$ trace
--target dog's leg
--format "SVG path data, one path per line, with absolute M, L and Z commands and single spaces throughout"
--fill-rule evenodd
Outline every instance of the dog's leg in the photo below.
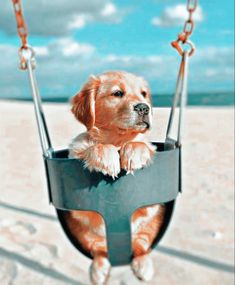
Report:
M 120 159 L 119 155 L 118 150 L 114 145 L 108 144 L 98 144 L 91 146 L 85 150 L 76 153 L 76 150 L 73 150 L 73 156 L 84 160 L 85 162 L 85 167 L 89 169 L 91 171 L 95 170 L 96 171 L 101 172 L 106 175 L 107 174 L 113 177 L 113 180 L 119 174 L 120 170 Z
M 150 250 L 153 243 L 160 230 L 164 220 L 165 207 L 162 205 L 155 205 L 147 207 L 137 210 L 134 214 L 132 219 L 133 233 L 132 243 L 133 253 L 134 257 L 132 263 L 132 269 L 135 275 L 140 279 L 144 281 L 148 281 L 151 280 L 154 274 L 154 269 L 153 265 L 152 260 L 149 255 Z
M 134 273 L 138 279 L 145 281 L 150 281 L 152 278 L 154 274 L 154 269 L 151 257 L 149 255 L 151 244 L 150 239 L 151 241 L 151 237 L 150 237 L 144 233 L 141 233 L 134 239 L 133 243 L 134 255 L 131 266 Z
M 154 233 L 156 232 L 150 229 L 150 224 L 145 224 L 143 228 L 143 226 L 135 233 L 133 233 L 133 238 L 132 243 L 133 253 L 134 257 L 132 263 L 132 269 L 137 278 L 144 281 L 149 281 L 152 279 L 154 272 L 152 261 L 149 255 L 151 245 L 155 237 Z
M 155 148 L 153 145 L 142 142 L 128 142 L 121 148 L 120 152 L 121 164 L 121 168 L 126 170 L 128 175 L 128 173 L 133 173 L 134 170 L 140 169 L 144 167 L 149 165 L 151 163 L 153 156 L 155 152 Z
M 89 252 L 93 258 L 92 263 L 90 267 L 90 277 L 93 285 L 104 285 L 108 277 L 110 269 L 110 264 L 107 257 L 107 248 L 106 243 L 105 232 L 103 235 L 103 219 L 97 213 L 85 211 L 71 211 L 65 213 L 65 220 L 72 236 L 81 244 L 84 250 Z
M 109 261 L 107 257 L 107 249 L 106 242 L 104 238 L 99 239 L 101 240 L 97 240 L 92 244 L 91 249 L 91 253 L 93 257 L 93 261 L 90 267 L 90 277 L 93 285 L 102 285 L 106 284 L 111 268 L 110 262 Z

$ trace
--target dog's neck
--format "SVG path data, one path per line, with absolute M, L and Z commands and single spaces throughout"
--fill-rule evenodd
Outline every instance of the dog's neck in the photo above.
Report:
M 112 144 L 118 147 L 122 147 L 121 146 L 129 141 L 133 141 L 137 139 L 141 134 L 138 132 L 134 130 L 127 130 L 119 129 L 115 130 L 115 133 L 113 130 L 111 131 L 108 129 L 102 129 L 95 127 L 94 127 L 88 131 L 89 137 L 92 140 L 98 143 L 107 144 Z

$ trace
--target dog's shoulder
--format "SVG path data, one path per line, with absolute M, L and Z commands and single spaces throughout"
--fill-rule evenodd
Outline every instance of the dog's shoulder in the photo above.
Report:
M 74 138 L 72 140 L 69 145 L 69 151 L 70 157 L 73 157 L 73 153 L 76 152 L 80 152 L 85 150 L 94 145 L 94 141 L 90 138 L 90 136 L 88 132 L 84 132 L 78 135 Z

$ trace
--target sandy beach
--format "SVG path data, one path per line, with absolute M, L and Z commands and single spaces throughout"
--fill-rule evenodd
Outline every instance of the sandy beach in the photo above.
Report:
M 183 145 L 184 149 L 184 159 L 183 163 L 184 175 L 183 194 L 178 199 L 176 209 L 170 226 L 158 248 L 152 252 L 155 266 L 155 276 L 149 285 L 232 285 L 234 281 L 234 132 L 234 111 L 232 107 L 214 108 L 193 107 L 186 109 Z M 56 218 L 54 208 L 48 204 L 48 199 L 44 169 L 32 103 L 28 102 L 0 101 L 0 148 L 1 152 L 0 173 L 0 285 L 60 285 L 69 284 L 86 285 L 90 284 L 88 276 L 89 260 L 74 249 L 65 236 Z M 48 104 L 44 105 L 45 113 L 50 131 L 53 144 L 56 149 L 65 148 L 71 139 L 85 129 L 73 117 L 70 112 L 68 104 Z M 154 110 L 154 124 L 149 136 L 150 140 L 163 141 L 169 110 L 164 108 Z M 109 285 L 134 285 L 143 284 L 134 277 L 129 267 L 113 268 Z

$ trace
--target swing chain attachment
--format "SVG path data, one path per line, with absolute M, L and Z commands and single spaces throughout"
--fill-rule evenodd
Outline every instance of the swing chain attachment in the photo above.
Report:
M 170 146 L 175 145 L 178 147 L 182 146 L 181 145 L 182 137 L 182 130 L 184 115 L 184 110 L 187 103 L 187 94 L 188 76 L 189 62 L 188 64 L 189 53 L 186 49 L 183 54 L 181 61 L 177 79 L 175 95 L 174 95 L 167 128 L 165 144 Z M 173 127 L 174 129 L 176 123 L 175 118 L 177 105 L 179 105 L 178 121 L 177 132 L 177 138 L 173 140 Z
M 35 53 L 34 49 L 28 45 L 27 40 L 28 32 L 24 18 L 23 13 L 22 5 L 21 4 L 21 0 L 12 0 L 13 5 L 16 18 L 17 27 L 19 36 L 22 44 L 18 51 L 20 60 L 20 66 L 19 66 L 21 70 L 27 70 L 32 91 L 32 95 L 33 99 L 36 118 L 42 150 L 44 157 L 53 157 L 53 150 L 44 114 L 42 107 L 41 97 L 39 91 L 34 70 L 36 66 Z
M 182 57 L 184 53 L 184 51 L 182 48 L 181 44 L 183 45 L 187 44 L 190 48 L 188 55 L 190 56 L 194 53 L 195 49 L 195 47 L 192 41 L 188 40 L 191 35 L 194 29 L 193 13 L 194 13 L 197 7 L 198 0 L 187 0 L 187 10 L 189 14 L 189 16 L 187 20 L 186 20 L 184 24 L 183 31 L 179 34 L 177 39 L 171 43 L 172 47 L 174 47 Z
M 18 34 L 21 40 L 21 46 L 19 50 L 19 54 L 20 62 L 19 67 L 22 71 L 27 69 L 27 62 L 30 61 L 31 63 L 32 68 L 35 69 L 36 65 L 35 57 L 35 53 L 32 47 L 29 46 L 27 42 L 28 30 L 24 19 L 22 6 L 21 4 L 21 0 L 12 0 L 13 5 L 16 19 Z
M 35 70 L 36 66 L 35 52 L 34 49 L 30 46 L 23 47 L 23 45 L 19 50 L 18 52 L 20 60 L 19 64 L 19 68 L 22 70 L 26 70 L 28 67 L 28 62 L 30 61 L 33 70 L 34 68 Z

